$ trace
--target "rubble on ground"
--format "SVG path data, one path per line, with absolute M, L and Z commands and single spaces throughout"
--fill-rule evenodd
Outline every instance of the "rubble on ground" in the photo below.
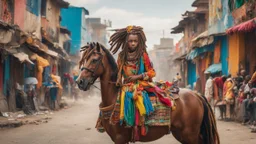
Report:
M 49 120 L 52 119 L 50 115 L 53 115 L 53 112 L 47 111 L 43 111 L 37 112 L 32 115 L 27 115 L 22 111 L 18 111 L 20 112 L 1 112 L 2 117 L 0 117 L 0 128 L 13 128 L 18 127 L 23 125 L 32 124 L 38 125 L 42 123 L 48 123 Z

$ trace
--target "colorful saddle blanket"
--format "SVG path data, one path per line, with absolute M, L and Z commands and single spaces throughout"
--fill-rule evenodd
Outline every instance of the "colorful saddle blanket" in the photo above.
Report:
M 155 111 L 148 115 L 145 115 L 145 117 L 139 117 L 142 119 L 140 123 L 140 125 L 153 126 L 169 126 L 170 128 L 171 120 L 171 114 L 172 108 L 168 107 L 161 103 L 158 97 L 154 96 L 150 96 L 150 100 L 152 104 L 154 110 Z M 117 101 L 113 112 L 110 118 L 110 123 L 114 125 L 120 123 L 120 103 L 121 102 Z M 124 124 L 126 124 L 125 121 Z M 170 100 L 171 102 L 171 97 Z

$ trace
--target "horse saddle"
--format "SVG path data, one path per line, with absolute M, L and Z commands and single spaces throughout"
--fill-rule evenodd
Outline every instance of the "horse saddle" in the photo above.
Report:
M 169 90 L 171 98 L 174 100 L 176 100 L 180 98 L 179 93 L 178 95 L 179 91 L 179 88 L 177 87 L 173 87 Z
M 176 100 L 180 98 L 179 94 L 175 93 L 173 93 L 171 94 L 170 95 L 173 100 Z

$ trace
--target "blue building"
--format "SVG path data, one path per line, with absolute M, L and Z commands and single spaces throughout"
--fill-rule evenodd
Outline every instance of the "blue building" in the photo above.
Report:
M 64 27 L 65 27 L 71 31 L 71 45 L 70 54 L 72 55 L 76 55 L 78 54 L 81 47 L 81 46 L 85 45 L 89 40 L 90 42 L 90 38 L 88 37 L 86 24 L 85 19 L 85 15 L 89 15 L 89 11 L 82 7 L 78 7 L 70 6 L 69 8 L 65 9 L 61 9 L 61 18 L 62 18 L 61 22 L 61 26 Z

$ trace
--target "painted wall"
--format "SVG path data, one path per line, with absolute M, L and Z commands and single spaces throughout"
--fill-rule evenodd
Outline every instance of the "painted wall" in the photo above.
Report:
M 60 8 L 55 2 L 51 0 L 47 0 L 46 7 L 46 16 L 44 17 L 42 17 L 42 26 L 46 31 L 48 38 L 50 38 L 52 41 L 56 42 L 58 41 L 58 37 L 60 25 L 59 19 L 60 13 Z
M 24 31 L 31 33 L 35 33 L 35 35 L 39 38 L 41 38 L 41 13 L 40 15 L 41 9 L 41 0 L 26 0 L 26 8 L 24 20 L 25 24 L 24 25 Z
M 87 42 L 91 42 L 87 40 L 87 29 L 86 25 L 85 12 L 86 11 L 82 10 L 81 19 L 82 24 L 81 27 L 81 46 L 87 45 L 86 44 Z
M 15 0 L 14 17 L 14 24 L 20 25 L 19 26 L 23 31 L 24 27 L 25 22 L 24 22 L 26 10 L 26 0 Z
M 222 74 L 228 75 L 229 74 L 228 67 L 228 54 L 229 56 L 228 47 L 228 40 L 227 36 L 222 36 L 221 38 L 220 36 L 221 42 L 221 56 L 222 70 Z
M 73 7 L 72 6 L 67 9 L 61 9 L 61 18 L 62 16 L 61 26 L 65 27 L 70 30 L 72 34 L 71 37 L 71 49 L 70 53 L 71 55 L 75 55 L 78 54 L 81 47 L 83 41 L 82 38 L 83 31 L 86 26 L 83 26 L 83 18 L 81 17 L 84 17 L 83 12 L 83 8 Z
M 228 61 L 229 65 L 229 71 L 232 76 L 236 76 L 238 71 L 239 71 L 240 66 L 244 66 L 245 62 L 244 63 L 245 51 L 244 52 L 245 47 L 244 34 L 240 33 L 239 34 L 235 34 L 231 35 L 228 36 L 229 46 L 229 57 Z
M 209 0 L 209 32 L 210 36 L 212 34 L 221 33 L 225 32 L 226 29 L 232 27 L 234 22 L 233 21 L 232 12 L 231 14 L 229 8 L 228 4 L 228 1 L 230 0 Z

